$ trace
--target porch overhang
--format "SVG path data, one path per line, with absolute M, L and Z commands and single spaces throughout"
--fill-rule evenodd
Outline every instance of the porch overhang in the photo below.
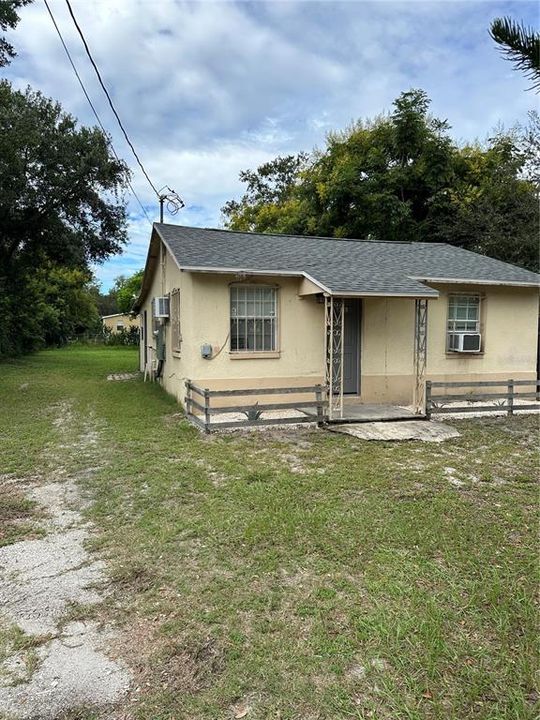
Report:
M 344 299 L 379 298 L 392 298 L 417 299 L 437 299 L 440 295 L 439 291 L 435 289 L 430 289 L 430 292 L 394 292 L 390 291 L 372 292 L 368 291 L 350 292 L 345 292 L 341 291 L 324 293 L 329 297 Z

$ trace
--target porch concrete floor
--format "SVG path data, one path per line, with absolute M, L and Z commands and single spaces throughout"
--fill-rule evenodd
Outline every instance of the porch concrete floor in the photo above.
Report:
M 420 419 L 421 416 L 416 416 L 412 409 L 404 406 L 375 404 L 366 404 L 359 402 L 345 400 L 343 410 L 343 418 L 333 422 L 365 422 Z
M 343 410 L 343 417 L 335 418 L 327 422 L 334 424 L 351 423 L 351 422 L 360 423 L 380 421 L 416 420 L 423 419 L 423 416 L 415 414 L 411 408 L 403 406 L 375 404 L 367 404 L 357 401 L 345 398 Z M 298 408 L 308 415 L 316 415 L 313 408 L 302 408 Z

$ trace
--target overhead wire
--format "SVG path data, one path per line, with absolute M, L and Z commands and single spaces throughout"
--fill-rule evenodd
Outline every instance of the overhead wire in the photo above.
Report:
M 75 75 L 99 125 L 105 136 L 107 142 L 111 150 L 118 162 L 121 162 L 120 158 L 114 147 L 112 141 L 107 132 L 95 107 L 88 93 L 67 46 L 54 16 L 49 5 L 48 0 L 43 0 L 49 15 L 73 70 Z M 130 190 L 140 207 L 148 222 L 152 225 L 152 221 L 139 197 L 134 189 L 130 180 L 128 178 L 127 183 Z
M 93 57 L 83 32 L 75 16 L 69 0 L 65 0 L 68 10 L 79 35 L 84 46 L 87 55 L 93 67 L 99 82 L 106 96 L 111 109 L 128 144 L 140 168 L 152 189 L 158 198 L 160 198 L 160 194 L 151 180 L 125 128 L 115 107 L 111 97 L 102 77 L 96 62 Z

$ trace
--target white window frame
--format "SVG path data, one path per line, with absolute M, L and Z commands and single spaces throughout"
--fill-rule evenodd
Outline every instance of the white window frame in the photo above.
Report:
M 481 295 L 477 293 L 465 293 L 453 293 L 448 296 L 446 343 L 447 352 L 452 353 L 459 352 L 451 346 L 452 342 L 452 336 L 470 334 L 481 334 L 482 299 Z M 460 318 L 457 317 L 457 308 L 461 308 L 464 317 Z M 471 317 L 470 308 L 476 308 L 476 317 Z M 456 311 L 452 312 L 455 307 Z M 483 352 L 483 348 L 479 352 Z
M 233 355 L 274 353 L 278 351 L 278 288 L 274 285 L 255 284 L 230 285 L 229 293 L 230 351 Z M 242 348 L 238 347 L 241 336 L 239 332 L 240 323 L 234 321 L 245 321 L 245 336 L 248 347 Z M 270 323 L 270 347 L 265 347 L 265 323 Z M 244 310 L 233 315 L 233 308 L 244 305 Z M 258 342 L 258 326 L 262 331 L 262 342 Z M 268 313 L 267 309 L 269 302 L 273 306 Z M 248 329 L 250 324 L 253 328 L 253 334 Z M 240 296 L 244 291 L 244 299 Z M 253 295 L 250 299 L 247 294 Z

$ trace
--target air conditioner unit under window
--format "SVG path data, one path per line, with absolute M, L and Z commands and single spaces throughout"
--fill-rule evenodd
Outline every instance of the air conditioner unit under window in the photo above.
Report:
M 170 313 L 169 312 L 169 297 L 167 296 L 153 298 L 153 316 L 156 318 L 168 318 Z
M 481 333 L 451 333 L 449 339 L 449 349 L 454 352 L 467 353 L 477 353 L 481 351 Z

